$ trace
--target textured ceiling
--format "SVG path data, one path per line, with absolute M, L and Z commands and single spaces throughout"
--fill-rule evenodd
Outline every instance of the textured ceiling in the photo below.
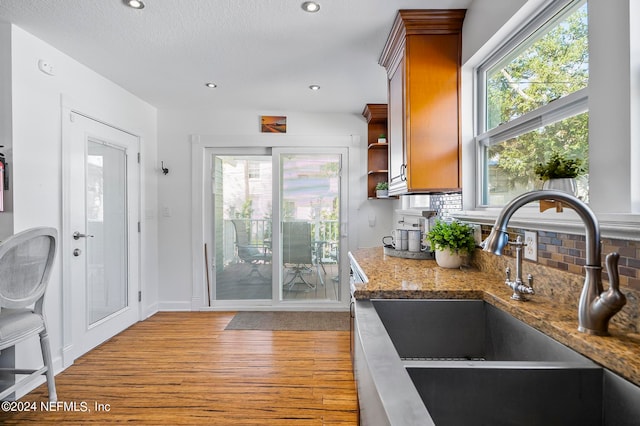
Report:
M 273 112 L 292 111 L 360 113 L 365 103 L 384 103 L 386 99 L 385 71 L 376 63 L 398 9 L 467 8 L 471 0 L 320 0 L 321 10 L 315 14 L 305 13 L 300 6 L 303 0 L 145 0 L 146 6 L 142 11 L 128 8 L 119 0 L 0 0 L 0 21 L 13 23 L 62 51 L 158 108 L 193 108 L 198 109 L 249 108 Z M 203 84 L 209 81 L 215 82 L 219 88 L 207 89 Z M 313 92 L 307 88 L 312 84 L 321 85 L 321 91 Z

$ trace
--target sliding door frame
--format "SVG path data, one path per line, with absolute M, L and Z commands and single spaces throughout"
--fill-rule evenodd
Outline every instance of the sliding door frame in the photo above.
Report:
M 338 287 L 340 292 L 337 301 L 317 300 L 309 300 L 302 302 L 287 300 L 282 300 L 283 280 L 281 251 L 282 243 L 278 241 L 278 248 L 273 254 L 273 270 L 278 272 L 273 279 L 278 285 L 274 285 L 272 298 L 273 306 L 290 307 L 329 307 L 333 305 L 340 305 L 341 302 L 349 299 L 349 268 L 345 265 L 349 265 L 346 247 L 348 247 L 348 236 L 346 214 L 348 203 L 348 149 L 340 147 L 307 147 L 303 148 L 291 147 L 281 147 L 272 149 L 273 163 L 273 194 L 277 194 L 273 207 L 273 234 L 279 236 L 278 240 L 282 234 L 281 228 L 283 221 L 281 214 L 283 210 L 282 201 L 282 155 L 291 155 L 317 154 L 320 150 L 322 154 L 333 155 L 339 155 L 341 159 L 340 170 L 340 211 L 339 224 L 340 233 L 338 266 L 339 264 L 339 280 Z
M 279 135 L 277 141 L 271 137 L 260 136 L 212 136 L 192 135 L 192 289 L 192 310 L 332 310 L 341 311 L 349 308 L 349 273 L 347 252 L 353 242 L 349 235 L 349 219 L 350 213 L 348 192 L 349 182 L 349 145 L 359 142 L 359 138 L 351 136 L 334 136 L 326 137 Z M 209 304 L 209 292 L 207 286 L 204 246 L 205 242 L 211 247 L 212 226 L 209 219 L 212 212 L 209 203 L 211 192 L 211 177 L 206 175 L 210 169 L 211 154 L 243 153 L 254 154 L 270 152 L 273 157 L 273 194 L 279 193 L 273 207 L 273 233 L 280 233 L 280 163 L 279 154 L 306 154 L 319 151 L 330 154 L 340 154 L 342 159 L 341 168 L 342 172 L 340 198 L 340 278 L 339 285 L 340 293 L 337 301 L 318 300 L 314 301 L 302 301 L 280 300 L 280 294 L 276 294 L 277 286 L 273 284 L 273 295 L 271 300 L 232 301 L 212 300 Z M 281 268 L 274 266 L 274 282 L 282 283 Z M 280 253 L 278 249 L 273 255 L 273 265 L 280 265 Z M 209 264 L 209 277 L 212 271 Z

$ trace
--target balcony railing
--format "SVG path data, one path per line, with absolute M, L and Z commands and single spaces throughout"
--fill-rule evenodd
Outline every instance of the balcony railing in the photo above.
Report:
M 337 262 L 337 250 L 340 233 L 340 229 L 338 220 L 320 220 L 316 221 L 311 221 L 311 240 L 321 244 L 316 244 L 320 253 L 315 253 L 321 262 L 326 263 Z M 239 219 L 245 222 L 249 233 L 249 239 L 251 244 L 260 244 L 272 241 L 272 236 L 271 221 L 266 219 Z M 235 263 L 239 262 L 235 248 L 235 234 L 234 227 L 231 220 L 223 220 L 223 254 L 224 264 Z

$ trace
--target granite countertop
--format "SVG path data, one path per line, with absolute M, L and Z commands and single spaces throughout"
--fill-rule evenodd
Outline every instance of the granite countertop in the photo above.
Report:
M 612 336 L 593 336 L 577 331 L 577 309 L 542 295 L 533 295 L 528 302 L 513 301 L 510 297 L 513 291 L 504 284 L 504 278 L 469 267 L 454 270 L 441 268 L 432 260 L 419 260 L 398 258 L 384 255 L 382 247 L 376 247 L 355 250 L 352 254 L 368 278 L 368 283 L 355 284 L 353 292 L 355 299 L 405 298 L 424 299 L 435 298 L 458 299 L 481 299 L 508 313 L 588 357 L 599 364 L 640 386 L 640 334 L 619 328 L 611 323 L 609 329 Z

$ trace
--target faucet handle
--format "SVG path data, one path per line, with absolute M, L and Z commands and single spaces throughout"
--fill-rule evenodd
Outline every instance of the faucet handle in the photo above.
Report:
M 510 267 L 506 267 L 505 269 L 506 279 L 507 282 L 511 282 L 510 281 L 511 272 Z
M 528 274 L 527 278 L 528 280 L 528 285 L 532 290 L 533 288 L 533 276 L 532 274 Z
M 626 298 L 624 294 L 619 291 L 619 276 L 618 269 L 619 253 L 614 252 L 607 255 L 605 261 L 609 278 L 609 289 L 600 295 L 600 299 L 606 304 L 619 311 L 626 303 Z

